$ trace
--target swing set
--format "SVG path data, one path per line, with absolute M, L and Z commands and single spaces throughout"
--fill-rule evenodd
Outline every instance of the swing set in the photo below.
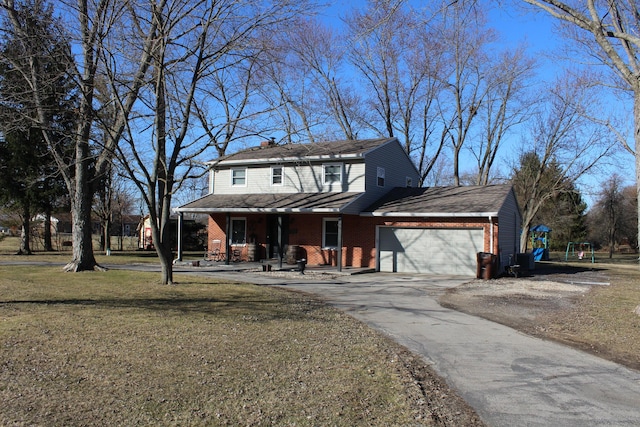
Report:
M 579 260 L 586 259 L 589 255 L 590 252 L 591 263 L 595 263 L 595 259 L 593 245 L 589 242 L 569 242 L 567 246 L 565 257 L 565 261 L 569 260 L 570 253 L 572 257 L 577 257 Z

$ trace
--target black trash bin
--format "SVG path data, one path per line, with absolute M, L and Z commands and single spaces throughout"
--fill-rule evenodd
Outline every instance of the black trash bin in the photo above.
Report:
M 477 273 L 476 277 L 479 279 L 488 280 L 494 277 L 494 267 L 496 256 L 493 254 L 485 252 L 479 252 L 477 255 Z

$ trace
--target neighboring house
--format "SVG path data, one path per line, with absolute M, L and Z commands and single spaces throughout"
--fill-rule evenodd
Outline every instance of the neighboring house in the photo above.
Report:
M 182 237 L 183 249 L 193 251 L 201 251 L 204 245 L 202 233 L 204 232 L 205 225 L 195 219 L 183 220 L 182 223 L 183 230 Z M 152 235 L 150 214 L 140 218 L 138 215 L 139 220 L 137 225 L 134 229 L 138 237 L 138 249 L 151 250 L 155 249 Z M 171 216 L 168 226 L 168 235 L 170 246 L 173 250 L 178 250 L 178 243 L 177 230 L 179 221 L 177 217 Z
M 39 235 L 43 235 L 45 230 L 45 226 L 46 218 L 44 214 L 38 214 L 31 219 L 32 225 L 33 233 Z M 52 216 L 49 218 L 50 222 L 49 229 L 52 236 L 56 235 L 58 232 L 58 224 L 60 220 L 57 218 Z
M 210 251 L 222 243 L 223 252 L 240 254 L 241 259 L 306 259 L 309 265 L 335 265 L 339 267 L 370 267 L 381 271 L 476 275 L 477 252 L 488 252 L 498 255 L 502 268 L 509 262 L 509 255 L 516 254 L 519 240 L 520 214 L 511 186 L 416 188 L 420 174 L 396 138 L 305 144 L 276 145 L 269 143 L 220 158 L 210 163 L 210 194 L 176 209 L 180 213 L 209 214 L 208 243 Z
M 149 215 L 145 215 L 144 217 L 140 218 L 137 228 L 138 242 L 138 249 L 152 250 L 154 248 L 153 243 L 151 226 L 150 222 L 151 220 Z

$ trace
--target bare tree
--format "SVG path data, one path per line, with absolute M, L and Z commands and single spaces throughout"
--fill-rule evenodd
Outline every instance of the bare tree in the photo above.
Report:
M 421 184 L 426 181 L 442 154 L 450 148 L 453 167 L 453 181 L 456 186 L 461 184 L 460 162 L 463 150 L 468 149 L 476 156 L 478 167 L 476 183 L 486 184 L 500 149 L 502 140 L 512 126 L 518 124 L 527 117 L 526 82 L 532 75 L 533 62 L 525 56 L 522 49 L 513 52 L 495 53 L 490 50 L 490 45 L 497 40 L 496 34 L 489 28 L 483 11 L 471 2 L 436 3 L 418 10 L 411 9 L 402 1 L 382 0 L 369 2 L 365 11 L 353 13 L 348 22 L 352 43 L 350 59 L 369 96 L 366 100 L 373 114 L 365 119 L 369 128 L 379 135 L 398 137 L 417 164 L 422 176 Z
M 599 110 L 594 96 L 583 82 L 574 80 L 568 76 L 557 81 L 535 115 L 529 139 L 524 142 L 525 148 L 520 160 L 520 164 L 514 174 L 513 181 L 522 211 L 522 230 L 529 230 L 536 215 L 549 199 L 556 197 L 562 193 L 574 191 L 576 181 L 594 168 L 602 158 L 608 155 L 614 143 L 607 138 L 606 128 L 592 121 L 593 112 Z M 528 233 L 524 231 L 521 235 L 521 251 L 525 252 L 527 247 Z
M 351 43 L 349 58 L 358 78 L 366 89 L 366 104 L 371 112 L 361 116 L 367 128 L 379 135 L 398 137 L 407 153 L 415 160 L 421 174 L 421 184 L 431 172 L 447 143 L 446 137 L 449 127 L 438 120 L 442 90 L 446 88 L 441 75 L 451 73 L 446 53 L 448 42 L 442 35 L 442 28 L 438 24 L 440 8 L 434 11 L 429 8 L 411 9 L 402 1 L 392 0 L 370 1 L 367 8 L 362 11 L 355 11 L 347 20 Z
M 479 118 L 479 111 L 489 94 L 489 84 L 491 65 L 491 60 L 485 47 L 490 43 L 496 41 L 496 35 L 494 31 L 486 28 L 486 19 L 479 9 L 470 6 L 465 2 L 453 4 L 449 9 L 441 25 L 445 39 L 449 40 L 450 73 L 442 76 L 445 81 L 446 97 L 440 104 L 446 106 L 441 109 L 441 115 L 453 153 L 453 175 L 454 185 L 460 185 L 460 156 L 470 134 Z
M 364 118 L 370 128 L 380 135 L 388 137 L 396 136 L 399 124 L 405 126 L 405 132 L 410 132 L 407 126 L 410 121 L 409 115 L 414 111 L 410 106 L 414 106 L 425 79 L 429 77 L 429 69 L 424 66 L 413 67 L 411 61 L 415 61 L 421 53 L 428 57 L 428 53 L 422 50 L 425 46 L 419 36 L 426 23 L 418 18 L 418 14 L 403 7 L 403 1 L 394 0 L 386 1 L 370 1 L 365 11 L 354 11 L 347 21 L 351 39 L 350 59 L 352 64 L 359 72 L 358 76 L 362 80 L 370 95 L 366 100 L 373 115 Z M 400 117 L 400 107 L 405 107 L 404 117 Z M 428 52 L 436 56 L 438 52 Z
M 603 184 L 597 206 L 601 213 L 601 220 L 600 225 L 604 230 L 606 234 L 606 240 L 609 250 L 609 258 L 612 258 L 618 238 L 619 230 L 621 226 L 621 220 L 623 207 L 622 188 L 622 180 L 620 176 L 614 174 L 610 179 Z
M 215 69 L 207 79 L 210 85 L 202 85 L 202 98 L 193 105 L 194 111 L 208 139 L 208 144 L 214 147 L 219 157 L 224 156 L 230 145 L 237 141 L 266 132 L 263 128 L 258 127 L 258 116 L 265 113 L 262 108 L 255 109 L 254 105 L 263 105 L 255 102 L 258 97 L 255 77 L 259 52 L 254 56 L 247 57 L 226 66 Z
M 359 97 L 354 92 L 341 78 L 341 71 L 344 67 L 345 43 L 341 42 L 341 38 L 325 26 L 316 21 L 309 19 L 299 19 L 289 32 L 283 33 L 283 37 L 280 43 L 284 47 L 283 51 L 288 53 L 288 64 L 290 72 L 297 71 L 297 75 L 307 80 L 316 94 L 313 99 L 314 109 L 319 112 L 326 111 L 321 121 L 338 129 L 343 139 L 356 139 L 359 128 L 358 119 L 361 115 L 360 107 L 361 103 Z
M 117 118 L 109 129 L 109 137 L 98 145 L 92 139 L 92 131 L 97 115 L 96 80 L 105 59 L 112 60 L 111 53 L 105 50 L 114 29 L 123 26 L 124 14 L 130 2 L 111 0 L 79 0 L 75 3 L 60 0 L 56 5 L 65 9 L 68 20 L 67 33 L 60 28 L 59 37 L 71 40 L 70 44 L 76 44 L 77 50 L 57 53 L 67 64 L 67 73 L 75 80 L 79 93 L 75 131 L 71 136 L 76 151 L 71 162 L 59 151 L 51 134 L 52 126 L 44 106 L 43 89 L 47 84 L 42 78 L 37 52 L 29 52 L 30 60 L 20 70 L 29 87 L 30 96 L 37 111 L 36 121 L 41 130 L 66 184 L 70 196 L 72 211 L 73 260 L 64 268 L 68 271 L 92 270 L 98 268 L 93 251 L 91 214 L 94 178 L 102 173 L 110 161 L 114 148 L 123 130 L 149 65 L 151 36 L 134 49 L 139 55 L 138 69 L 127 70 L 127 74 L 119 75 L 123 101 L 119 105 Z M 14 0 L 1 0 L 0 6 L 7 14 L 12 24 L 12 30 L 27 41 L 31 35 L 25 32 Z M 155 34 L 154 24 L 148 26 L 149 34 Z
M 266 34 L 268 28 L 275 32 L 277 27 L 304 10 L 304 3 L 285 0 L 266 4 L 240 0 L 199 0 L 169 0 L 160 2 L 152 2 L 149 7 L 131 8 L 134 20 L 139 26 L 136 32 L 141 35 L 147 34 L 143 27 L 145 22 L 153 22 L 157 30 L 155 37 L 150 75 L 137 107 L 137 115 L 129 121 L 126 133 L 117 149 L 118 161 L 138 188 L 149 212 L 153 242 L 161 263 L 163 284 L 173 284 L 173 250 L 169 233 L 171 205 L 174 195 L 188 180 L 201 175 L 199 158 L 209 147 L 214 147 L 220 152 L 235 136 L 246 107 L 248 89 L 242 86 L 236 99 L 240 103 L 232 103 L 229 91 L 232 87 L 224 82 L 226 71 L 238 72 L 236 65 L 242 63 L 245 76 L 252 72 L 252 57 L 260 52 L 262 45 L 256 36 Z M 214 114 L 219 114 L 221 126 L 225 131 L 221 141 L 214 136 Z M 199 120 L 202 130 L 191 125 L 194 119 Z M 119 82 L 111 79 L 114 95 Z M 213 94 L 215 101 L 207 104 Z
M 635 208 L 635 188 L 623 186 L 624 180 L 619 174 L 613 174 L 609 179 L 603 182 L 595 204 L 589 213 L 589 217 L 591 224 L 591 235 L 594 240 L 602 242 L 608 247 L 609 258 L 612 258 L 617 246 L 625 240 L 632 249 L 637 250 L 635 235 L 637 215 Z M 628 235 L 631 230 L 631 236 Z
M 634 0 L 612 0 L 604 2 L 589 0 L 583 2 L 571 2 L 556 0 L 524 0 L 528 3 L 544 11 L 565 25 L 566 34 L 574 40 L 585 55 L 601 64 L 606 65 L 611 71 L 610 78 L 602 84 L 615 86 L 631 94 L 633 99 L 633 145 L 618 131 L 620 143 L 635 156 L 635 175 L 636 183 L 640 183 L 640 115 L 640 80 L 637 76 L 640 72 L 640 21 L 638 17 L 638 3 Z M 638 234 L 640 237 L 640 221 L 638 221 Z M 640 192 L 640 184 L 635 187 Z
M 312 18 L 301 17 L 270 39 L 271 44 L 265 51 L 258 74 L 263 100 L 271 109 L 270 121 L 280 133 L 284 132 L 283 140 L 289 143 L 304 139 L 309 143 L 321 138 L 332 139 L 356 139 L 360 126 L 359 119 L 362 109 L 360 98 L 343 78 L 345 71 L 345 45 L 344 38 L 334 32 L 327 26 Z
M 478 169 L 475 185 L 486 185 L 490 182 L 492 170 L 503 141 L 512 129 L 526 121 L 529 117 L 535 101 L 528 92 L 530 82 L 533 75 L 534 61 L 526 57 L 523 48 L 519 48 L 514 51 L 506 51 L 500 54 L 490 66 L 486 77 L 488 89 L 484 100 L 481 104 L 479 114 L 483 122 L 480 126 L 480 133 L 476 143 L 470 143 L 470 149 L 477 161 Z

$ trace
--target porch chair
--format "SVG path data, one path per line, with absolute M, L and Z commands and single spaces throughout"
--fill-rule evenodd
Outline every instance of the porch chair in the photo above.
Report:
M 225 259 L 225 253 L 221 249 L 221 240 L 215 239 L 212 240 L 211 251 L 208 251 L 205 255 L 205 259 L 211 261 L 220 261 Z
M 236 248 L 232 248 L 231 253 L 231 257 L 230 261 L 233 262 L 240 262 L 241 260 L 241 249 Z

